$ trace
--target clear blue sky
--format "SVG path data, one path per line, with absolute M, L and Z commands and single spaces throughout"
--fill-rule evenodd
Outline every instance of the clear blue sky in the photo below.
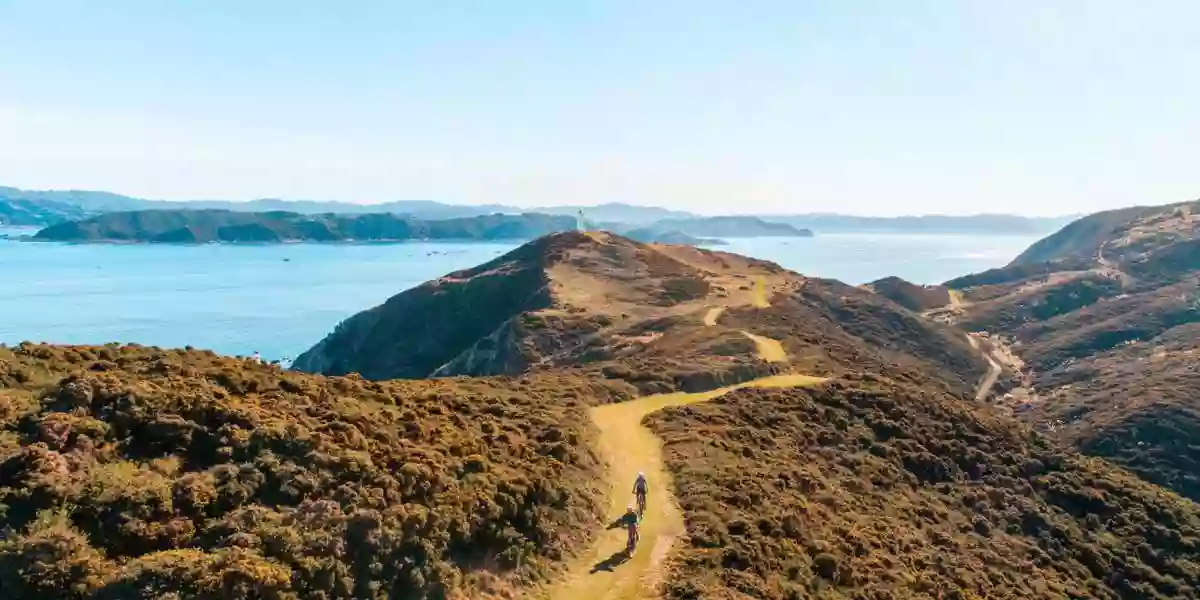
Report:
M 32 188 L 87 188 L 167 199 L 282 197 L 369 202 L 415 198 L 467 203 L 499 202 L 526 205 L 620 201 L 685 208 L 705 213 L 834 211 L 865 214 L 1006 212 L 1053 215 L 1200 197 L 1200 1 L 1059 0 L 595 1 L 591 0 L 398 2 L 0 0 L 0 184 Z

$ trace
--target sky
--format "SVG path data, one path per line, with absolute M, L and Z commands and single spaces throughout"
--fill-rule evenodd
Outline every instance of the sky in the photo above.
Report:
M 528 206 L 620 202 L 657 205 L 709 214 L 831 212 L 872 215 L 1005 213 L 1055 215 L 1200 198 L 1200 3 L 1193 0 L 737 0 L 544 0 L 426 2 L 242 0 L 0 0 L 0 184 L 33 189 L 99 189 L 143 197 L 175 200 L 274 197 L 372 202 L 407 199 Z

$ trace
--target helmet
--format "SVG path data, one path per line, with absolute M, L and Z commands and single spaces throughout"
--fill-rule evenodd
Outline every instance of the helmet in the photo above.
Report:
M 638 472 L 638 478 L 644 478 L 644 473 L 642 472 Z

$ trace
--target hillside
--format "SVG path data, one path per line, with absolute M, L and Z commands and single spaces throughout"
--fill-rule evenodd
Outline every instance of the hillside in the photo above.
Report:
M 208 352 L 129 346 L 0 348 L 0 598 L 307 600 L 338 598 L 621 600 L 649 598 L 928 598 L 1197 598 L 1200 591 L 1200 505 L 1055 443 L 997 409 L 971 400 L 989 371 L 988 338 L 973 337 L 873 291 L 789 272 L 772 263 L 688 246 L 644 244 L 614 234 L 570 231 L 541 237 L 489 262 L 427 282 L 347 320 L 296 362 L 307 374 Z M 652 480 L 642 540 L 631 554 L 611 523 L 630 501 L 628 484 L 639 470 Z M 1166 328 L 1166 360 L 1184 371 L 1195 331 Z M 947 289 L 951 318 L 968 318 L 977 301 L 1003 298 L 1004 289 L 982 288 L 963 298 Z
M 347 319 L 330 335 L 296 359 L 295 369 L 330 374 L 358 373 L 370 379 L 462 375 L 517 374 L 533 368 L 576 368 L 630 383 L 643 392 L 705 389 L 773 372 L 776 367 L 757 358 L 752 334 L 779 340 L 802 372 L 827 376 L 867 365 L 882 369 L 905 368 L 936 372 L 950 385 L 968 389 L 985 370 L 984 362 L 960 335 L 921 318 L 876 295 L 836 282 L 805 278 L 768 262 L 685 246 L 646 245 L 613 234 L 568 232 L 536 240 L 479 267 L 451 274 L 396 295 L 383 304 Z
M 573 378 L 372 383 L 356 378 L 314 377 L 207 352 L 126 346 L 68 347 L 25 345 L 0 351 L 0 525 L 0 596 L 10 600 L 146 598 L 252 599 L 513 597 L 508 590 L 545 580 L 599 522 L 601 468 L 591 450 L 585 405 L 609 400 L 605 387 Z
M 0 198 L 0 226 L 33 226 L 42 227 L 71 220 L 84 218 L 90 215 L 84 210 L 72 205 L 42 200 L 6 199 Z
M 732 598 L 788 599 L 803 598 L 968 598 L 1107 599 L 1196 598 L 1200 588 L 1200 507 L 1102 462 L 1061 450 L 1008 419 L 928 388 L 871 375 L 851 377 L 809 389 L 735 391 L 704 405 L 668 409 L 651 416 L 647 423 L 661 438 L 687 524 L 687 535 L 665 578 L 667 599 Z
M 1190 214 L 1200 208 L 1200 200 L 1161 206 L 1132 207 L 1092 214 L 1069 223 L 1059 231 L 1035 243 L 1013 261 L 1014 266 L 1067 260 L 1092 259 L 1127 261 L 1135 254 L 1149 252 L 1178 240 L 1192 237 L 1195 231 Z
M 553 232 L 574 229 L 576 224 L 573 218 L 533 214 L 515 215 L 493 215 L 426 221 L 389 214 L 338 215 L 333 214 L 313 215 L 285 212 L 252 213 L 222 210 L 147 210 L 109 213 L 83 220 L 58 224 L 39 231 L 32 239 L 39 241 L 94 242 L 227 243 L 332 242 L 352 241 L 363 242 L 384 242 L 423 239 L 488 240 L 530 239 Z
M 912 283 L 898 277 L 890 276 L 872 282 L 863 287 L 875 293 L 879 294 L 912 311 L 921 312 L 945 306 L 951 303 L 949 289 L 943 286 L 925 286 Z
M 965 302 L 952 319 L 967 329 L 999 334 L 1023 364 L 1012 380 L 1020 381 L 1013 393 L 999 400 L 1031 423 L 1090 454 L 1111 459 L 1151 481 L 1200 500 L 1200 467 L 1191 440 L 1200 434 L 1200 374 L 1193 365 L 1200 343 L 1194 324 L 1200 321 L 1200 229 L 1191 217 L 1195 202 L 1153 207 L 1138 207 L 1084 217 L 1032 246 L 1008 267 L 946 283 L 963 291 Z

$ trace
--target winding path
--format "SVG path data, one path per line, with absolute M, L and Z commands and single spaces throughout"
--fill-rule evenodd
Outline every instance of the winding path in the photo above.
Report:
M 641 422 L 647 415 L 664 408 L 705 402 L 740 388 L 783 388 L 818 384 L 825 379 L 803 375 L 777 375 L 702 393 L 674 393 L 649 396 L 631 401 L 592 408 L 591 417 L 600 430 L 599 452 L 609 466 L 608 483 L 611 489 L 606 511 L 611 519 L 621 515 L 633 501 L 632 485 L 638 471 L 644 472 L 651 486 L 641 532 L 641 540 L 632 557 L 624 555 L 626 536 L 623 529 L 604 530 L 590 549 L 579 558 L 564 580 L 549 590 L 548 595 L 551 600 L 644 600 L 658 597 L 663 564 L 676 539 L 686 532 L 683 517 L 672 493 L 671 478 L 664 465 L 661 441 Z
M 742 330 L 741 333 L 755 344 L 759 358 L 767 362 L 788 362 L 788 356 L 783 346 L 778 340 L 758 335 Z
M 575 561 L 561 581 L 545 592 L 551 600 L 646 600 L 658 598 L 664 562 L 677 538 L 686 533 L 683 516 L 673 494 L 670 473 L 665 469 L 661 442 L 642 422 L 647 415 L 665 408 L 705 402 L 741 388 L 784 388 L 816 385 L 827 379 L 805 375 L 786 374 L 766 377 L 701 393 L 674 393 L 653 395 L 626 402 L 591 408 L 591 418 L 601 432 L 597 449 L 608 466 L 607 483 L 610 489 L 606 515 L 615 519 L 633 503 L 632 486 L 638 472 L 644 472 L 651 486 L 641 529 L 641 541 L 632 556 L 624 554 L 626 535 L 622 528 L 602 530 L 593 545 Z M 742 331 L 755 342 L 760 358 L 774 363 L 789 359 L 779 341 Z M 760 308 L 770 306 L 762 278 L 756 282 L 753 305 Z M 706 326 L 715 326 L 725 307 L 708 309 L 704 319 Z

